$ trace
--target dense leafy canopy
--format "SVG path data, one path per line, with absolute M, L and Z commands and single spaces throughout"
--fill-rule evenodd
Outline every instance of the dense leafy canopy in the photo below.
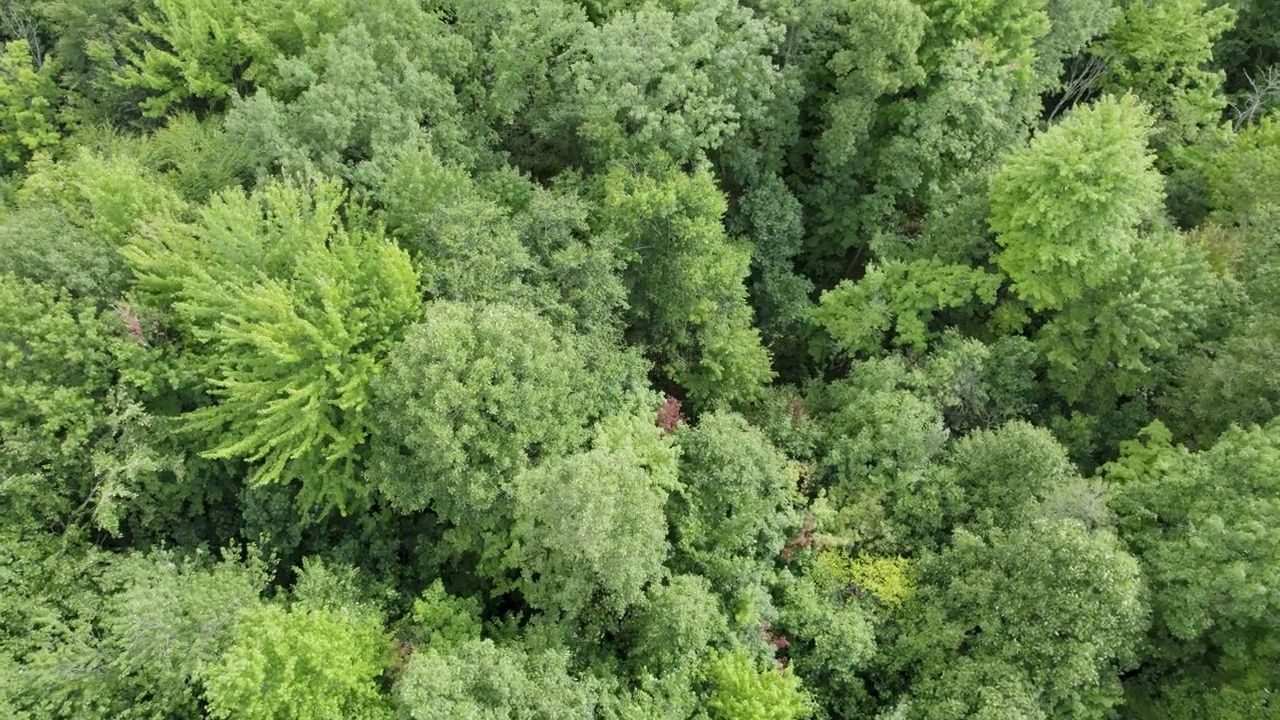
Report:
M 1275 717 L 1280 640 L 1280 13 L 1271 0 L 8 0 L 0 4 L 0 699 L 1 718 L 460 718 L 472 720 L 1251 720 Z

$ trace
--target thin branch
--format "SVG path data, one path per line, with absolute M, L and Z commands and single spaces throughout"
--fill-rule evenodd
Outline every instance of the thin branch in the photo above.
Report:
M 1254 78 L 1246 72 L 1245 76 L 1249 83 L 1251 89 L 1245 101 L 1241 104 L 1231 103 L 1229 105 L 1235 115 L 1233 130 L 1238 131 L 1246 125 L 1254 121 L 1261 112 L 1269 105 L 1272 98 L 1280 94 L 1280 65 L 1272 65 L 1265 70 L 1259 78 Z
M 1086 97 L 1097 87 L 1098 83 L 1108 70 L 1106 63 L 1099 57 L 1095 55 L 1089 55 L 1086 59 L 1078 58 L 1072 61 L 1070 68 L 1070 75 L 1064 84 L 1061 97 L 1045 121 L 1052 121 L 1060 112 Z
M 13 38 L 27 40 L 35 69 L 39 70 L 44 60 L 44 52 L 40 37 L 38 21 L 25 11 L 10 5 L 6 2 L 7 7 L 0 8 L 0 22 L 6 35 Z

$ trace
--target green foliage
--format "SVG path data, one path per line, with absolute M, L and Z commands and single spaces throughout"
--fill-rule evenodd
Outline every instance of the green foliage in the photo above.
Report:
M 1225 102 L 1220 91 L 1225 74 L 1211 67 L 1214 41 L 1234 24 L 1235 13 L 1230 5 L 1223 3 L 1208 3 L 1204 0 L 1131 0 L 1096 51 L 1108 66 L 1103 88 L 1117 92 L 1132 92 L 1152 109 L 1158 129 L 1155 139 L 1158 145 L 1184 144 L 1192 140 L 1199 129 L 1218 125 Z
M 1280 116 L 1272 115 L 1234 135 L 1231 143 L 1210 161 L 1206 170 L 1208 202 L 1213 220 L 1222 223 L 1240 223 L 1245 221 L 1249 216 L 1277 203 L 1274 195 L 1265 190 L 1280 181 L 1276 174 L 1280 155 Z
M 0 716 L 29 718 L 461 718 L 473 720 L 962 720 L 1271 718 L 1280 664 L 1276 469 L 1280 459 L 1280 204 L 1275 202 L 1280 16 L 1267 0 L 8 0 L 0 8 L 0 573 Z
M 528 310 L 512 306 L 435 302 L 427 304 L 422 322 L 407 330 L 404 342 L 392 352 L 386 373 L 374 387 L 374 414 L 381 431 L 374 444 L 368 477 L 396 508 L 409 512 L 429 507 L 448 523 L 486 527 L 510 508 L 509 483 L 538 458 L 554 458 L 573 451 L 588 437 L 585 427 L 595 412 L 579 393 L 584 387 L 584 360 L 571 342 L 559 340 L 547 321 Z
M 204 672 L 229 646 L 239 619 L 258 605 L 258 596 L 267 580 L 262 564 L 252 556 L 243 564 L 229 560 L 210 566 L 201 557 L 159 552 L 149 556 L 129 555 L 104 563 L 108 556 L 89 553 L 83 561 L 68 565 L 88 574 L 78 588 L 46 580 L 31 588 L 43 628 L 31 636 L 43 642 L 20 654 L 24 667 L 15 679 L 20 705 L 34 717 L 118 717 L 122 718 L 195 717 L 201 713 Z M 42 593 L 57 588 L 63 593 L 56 603 L 43 604 Z M 48 559 L 54 564 L 67 564 L 71 557 L 56 551 Z
M 1018 2 L 996 2 L 992 0 L 919 0 L 930 21 L 923 46 L 922 59 L 930 69 L 940 66 L 940 56 L 957 43 L 974 42 L 997 64 L 1013 64 L 1024 74 L 1030 73 L 1035 59 L 1034 50 L 1035 44 L 1051 30 L 1046 0 L 1022 0 Z
M 998 661 L 976 661 L 967 657 L 962 657 L 934 677 L 917 679 L 913 685 L 911 696 L 900 703 L 889 717 L 895 720 L 957 720 L 970 718 L 984 720 L 1045 720 L 1049 717 L 1036 701 L 1034 687 L 1024 679 L 1016 668 Z
M 154 713 L 197 715 L 200 704 L 199 690 L 207 669 L 230 647 L 240 617 L 255 610 L 267 578 L 260 561 L 242 565 L 227 560 L 206 570 L 191 559 L 182 559 L 163 553 L 151 558 L 130 557 L 113 568 L 109 580 L 126 584 L 122 591 L 110 599 L 111 606 L 106 615 L 105 650 L 110 658 L 109 673 L 118 676 L 123 686 L 132 690 L 135 706 L 128 711 L 139 717 Z M 137 701 L 147 695 L 146 703 Z
M 876 612 L 870 599 L 860 601 L 857 588 L 829 583 L 820 572 L 789 585 L 782 599 L 778 621 L 779 627 L 771 630 L 774 644 L 783 645 L 789 657 L 787 668 L 802 679 L 822 708 L 836 717 L 854 717 L 867 712 L 870 704 L 863 674 L 872 663 L 877 649 L 875 636 Z
M 777 669 L 758 669 L 756 661 L 740 648 L 730 652 L 712 654 L 706 662 L 705 673 L 712 688 L 706 700 L 705 706 L 710 717 L 716 720 L 797 720 L 810 716 L 813 710 L 812 700 L 803 688 L 800 679 L 793 673 Z
M 448 160 L 468 162 L 482 150 L 481 144 L 469 136 L 460 116 L 459 102 L 450 79 L 470 62 L 471 47 L 449 29 L 441 18 L 411 0 L 376 0 L 347 5 L 346 25 L 325 36 L 303 54 L 280 63 L 283 75 L 280 89 L 262 90 L 234 103 L 226 118 L 226 127 L 258 160 L 258 170 L 264 174 L 280 169 L 287 173 L 316 171 L 348 180 L 358 187 L 378 187 L 385 179 L 388 165 L 404 147 L 426 141 Z
M 1210 227 L 1204 235 L 1221 237 L 1219 248 L 1227 264 L 1222 289 L 1228 300 L 1220 321 L 1220 335 L 1183 358 L 1171 388 L 1161 400 L 1161 417 L 1180 439 L 1208 448 L 1230 424 L 1266 423 L 1276 416 L 1280 401 L 1280 379 L 1275 375 L 1279 318 L 1274 309 L 1280 286 L 1276 281 L 1280 233 L 1276 232 L 1280 208 L 1266 204 L 1247 214 L 1238 227 L 1218 229 Z
M 1063 78 L 1063 60 L 1077 55 L 1093 39 L 1104 34 L 1119 14 L 1112 0 L 1047 0 L 1045 7 L 1049 22 L 1049 31 L 1037 43 L 1037 71 L 1046 85 L 1052 89 L 1060 88 Z
M 53 60 L 41 63 L 34 57 L 28 40 L 13 40 L 3 44 L 3 53 L 0 57 L 0 155 L 4 162 L 0 168 L 9 169 L 19 166 L 35 151 L 56 145 L 60 139 L 55 115 L 60 93 L 53 80 L 59 69 Z
M 1140 106 L 1127 96 L 1119 99 L 1107 98 L 1072 113 L 1067 119 L 1035 138 L 1028 147 L 1012 152 L 990 182 L 991 226 L 1002 249 L 994 260 L 1013 282 L 1015 292 L 1035 310 L 1061 310 L 1110 278 L 1131 254 L 1138 224 L 1150 215 L 1161 201 L 1161 182 L 1152 165 L 1153 157 L 1146 148 L 1150 124 Z
M 303 507 L 346 512 L 367 503 L 370 491 L 357 474 L 365 444 L 372 431 L 369 413 L 370 387 L 392 347 L 420 311 L 415 272 L 406 254 L 375 232 L 344 230 L 336 214 L 343 195 L 334 183 L 309 185 L 273 184 L 249 196 L 236 191 L 218 194 L 191 225 L 162 220 L 125 250 L 142 288 L 173 313 L 186 337 L 195 345 L 199 367 L 215 402 L 187 415 L 187 429 L 213 439 L 204 456 L 256 463 L 248 479 L 251 484 L 300 482 Z
M 1190 708 L 1210 706 L 1218 692 L 1260 699 L 1264 683 L 1274 681 L 1278 632 L 1274 587 L 1280 550 L 1275 518 L 1280 490 L 1273 467 L 1280 458 L 1280 428 L 1276 426 L 1228 429 L 1213 447 L 1196 454 L 1172 445 L 1169 431 L 1158 423 L 1146 428 L 1137 440 L 1123 443 L 1121 458 L 1103 469 L 1111 486 L 1121 534 L 1140 561 L 1151 588 L 1153 664 L 1135 679 L 1133 691 L 1156 706 L 1147 713 L 1171 713 L 1181 694 Z
M 170 186 L 189 202 L 206 203 L 214 193 L 235 186 L 246 186 L 254 161 L 247 149 L 226 131 L 218 120 L 199 120 L 193 115 L 184 113 L 169 117 L 165 126 L 146 136 L 140 142 L 136 152 L 147 167 L 164 175 Z
M 803 329 L 811 303 L 809 297 L 813 289 L 813 283 L 794 269 L 795 260 L 802 250 L 804 237 L 802 218 L 803 207 L 780 177 L 772 174 L 747 191 L 739 201 L 737 213 L 743 226 L 742 234 L 752 242 L 752 282 L 749 288 L 762 336 L 775 351 L 778 345 L 790 341 Z M 731 213 L 725 224 L 729 227 L 734 217 Z
M 668 553 L 666 519 L 662 511 L 668 494 L 677 485 L 677 453 L 649 415 L 632 412 L 607 417 L 599 423 L 590 450 L 543 464 L 516 478 L 513 537 L 522 593 L 531 606 L 567 619 L 589 619 L 588 612 L 617 618 L 642 598 L 644 586 L 659 579 Z
M 677 436 L 681 453 L 680 484 L 668 506 L 677 556 L 674 564 L 708 578 L 727 601 L 753 584 L 765 582 L 780 552 L 800 523 L 796 510 L 800 499 L 797 492 L 798 467 L 770 444 L 765 435 L 734 413 L 720 412 L 704 415 L 695 427 L 681 430 Z
M 657 678 L 693 668 L 706 656 L 708 648 L 728 635 L 728 623 L 711 582 L 701 576 L 683 574 L 671 577 L 667 583 L 650 585 L 645 597 L 638 605 L 632 628 L 635 637 L 629 659 L 637 675 L 649 674 Z
M 162 215 L 181 216 L 186 210 L 185 204 L 169 186 L 134 157 L 122 152 L 101 153 L 89 148 L 80 148 L 68 158 L 55 162 L 46 155 L 37 156 L 31 163 L 30 171 L 18 194 L 19 204 L 31 208 L 49 206 L 63 213 L 72 224 L 88 233 L 95 239 L 118 250 L 153 216 Z
M 576 38 L 557 86 L 569 92 L 552 128 L 557 136 L 572 131 L 583 144 L 586 156 L 600 168 L 625 157 L 651 163 L 656 156 L 682 163 L 697 159 L 703 153 L 716 149 L 742 126 L 757 120 L 771 98 L 778 73 L 769 56 L 782 28 L 754 16 L 750 10 L 731 0 L 711 0 L 699 3 L 680 3 L 670 7 L 652 1 L 615 13 L 605 22 Z
M 973 429 L 998 427 L 1008 421 L 1025 416 L 1033 409 L 1038 393 L 1036 370 L 1040 357 L 1033 343 L 1022 336 L 1007 336 L 988 344 L 972 338 L 966 338 L 953 331 L 947 331 L 920 367 L 934 403 L 942 412 L 948 427 L 954 432 L 962 433 Z
M 422 643 L 443 647 L 451 647 L 479 637 L 481 629 L 480 617 L 482 608 L 474 598 L 459 598 L 449 595 L 444 589 L 442 582 L 438 578 L 414 601 L 411 616 L 415 627 L 419 629 L 415 634 Z
M 19 210 L 0 219 L 0 272 L 44 284 L 49 287 L 63 288 L 76 297 L 106 300 L 119 298 L 130 279 L 127 265 L 114 247 L 86 230 L 73 224 L 65 214 L 51 207 L 32 207 Z
M 987 538 L 958 530 L 951 549 L 922 561 L 919 570 L 919 590 L 904 612 L 902 637 L 890 656 L 917 667 L 917 682 L 925 686 L 942 680 L 957 655 L 979 663 L 996 662 L 1006 664 L 1008 671 L 994 676 L 1021 680 L 1038 708 L 1048 717 L 1103 718 L 1120 699 L 1118 674 L 1133 665 L 1138 641 L 1147 623 L 1139 564 L 1123 550 L 1113 534 L 1088 530 L 1080 522 L 1041 520 L 1010 531 L 992 530 Z
M 951 308 L 963 307 L 976 300 L 985 304 L 993 304 L 1001 279 L 978 268 L 942 264 L 936 260 L 871 264 L 865 276 L 856 283 L 845 281 L 822 295 L 819 307 L 812 314 L 813 321 L 823 328 L 841 352 L 850 355 L 862 353 L 874 356 L 879 354 L 886 343 L 920 352 L 924 352 L 933 333 L 931 327 L 936 312 Z
M 395 689 L 401 716 L 417 720 L 445 717 L 467 720 L 503 720 L 509 718 L 563 718 L 567 720 L 587 720 L 594 717 L 596 698 L 592 682 L 575 678 L 568 673 L 566 654 L 562 651 L 525 652 L 518 647 L 498 646 L 488 639 L 468 641 L 451 647 L 419 649 L 411 656 Z
M 767 354 L 754 327 L 743 282 L 748 270 L 749 254 L 746 248 L 726 237 L 720 221 L 726 209 L 724 197 L 705 168 L 688 174 L 671 169 L 661 177 L 637 176 L 619 169 L 605 177 L 603 211 L 609 227 L 623 236 L 629 263 L 625 274 L 630 290 L 630 319 L 657 358 L 665 373 L 688 390 L 692 399 L 703 404 L 749 400 L 772 375 Z
M 1078 401 L 1088 393 L 1095 398 L 1127 394 L 1140 388 L 1160 356 L 1169 356 L 1202 322 L 1208 279 L 1203 260 L 1175 234 L 1164 232 L 1139 233 L 1139 224 L 1153 216 L 1160 200 L 1161 178 L 1152 166 L 1145 142 L 1150 127 L 1141 108 L 1129 96 L 1119 99 L 1106 98 L 1080 110 L 1039 136 L 1028 148 L 1012 153 L 991 181 L 992 227 L 1003 250 L 994 259 L 1013 281 L 1013 291 L 1034 311 L 1052 311 L 1036 339 L 1049 362 L 1051 379 L 1069 401 Z
M 173 460 L 158 449 L 152 421 L 140 403 L 153 388 L 144 328 L 139 323 L 137 336 L 132 336 L 122 315 L 101 309 L 93 299 L 74 299 L 31 282 L 4 275 L 0 277 L 0 361 L 4 381 L 0 385 L 0 476 L 6 479 L 0 501 L 15 521 L 62 524 L 86 520 L 116 535 L 122 511 L 142 486 L 157 483 L 161 472 L 172 469 Z
M 498 203 L 482 194 L 463 169 L 446 165 L 428 149 L 406 149 L 396 158 L 377 197 L 384 204 L 388 228 L 404 247 L 412 252 L 423 270 L 423 286 L 427 294 L 435 299 L 463 301 L 514 301 L 530 294 L 521 279 L 533 268 L 533 260 L 521 242 L 518 225 Z
M 815 584 L 828 592 L 849 590 L 857 594 L 868 593 L 890 613 L 896 612 L 915 592 L 914 581 L 909 572 L 910 560 L 899 556 L 895 557 L 870 556 L 864 552 L 853 558 L 839 551 L 827 550 L 819 554 L 812 573 Z
M 873 193 L 866 176 L 875 169 L 873 133 L 882 114 L 881 107 L 895 94 L 923 83 L 926 75 L 917 58 L 928 20 L 917 4 L 906 0 L 861 0 L 819 3 L 812 11 L 794 9 L 796 61 L 811 96 L 817 121 L 812 144 L 817 161 L 817 177 L 812 199 L 803 196 L 817 218 L 816 233 L 823 243 L 815 245 L 810 238 L 809 246 L 825 255 L 851 248 L 859 238 L 867 215 L 862 202 L 849 202 L 851 195 Z
M 159 118 L 173 108 L 197 99 L 218 108 L 228 101 L 233 91 L 272 83 L 278 70 L 277 58 L 297 54 L 316 42 L 322 33 L 336 29 L 341 16 L 342 4 L 337 0 L 272 0 L 268 2 L 189 0 L 152 0 L 154 7 L 141 12 L 135 30 L 141 38 L 135 46 L 124 48 L 128 62 L 116 79 L 124 86 L 145 89 L 150 96 L 140 104 L 146 116 Z
M 822 411 L 823 457 L 827 500 L 834 516 L 827 520 L 828 528 L 842 544 L 897 552 L 897 529 L 888 523 L 887 514 L 897 498 L 919 493 L 922 485 L 932 482 L 933 463 L 943 452 L 950 435 L 936 406 L 913 391 L 915 380 L 898 358 L 856 364 L 850 378 L 828 385 L 815 408 Z
M 210 717 L 261 719 L 292 718 L 354 718 L 363 719 L 393 717 L 389 705 L 378 689 L 378 679 L 390 664 L 390 643 L 382 628 L 381 615 L 357 606 L 316 606 L 300 603 L 287 609 L 276 604 L 263 604 L 246 613 L 237 624 L 229 648 L 206 671 L 206 690 Z

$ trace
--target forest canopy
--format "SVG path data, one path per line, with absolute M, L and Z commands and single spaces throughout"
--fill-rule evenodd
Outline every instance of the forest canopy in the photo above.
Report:
M 0 13 L 0 718 L 618 720 L 1260 720 L 1280 718 L 1280 8 L 1271 0 L 4 0 Z

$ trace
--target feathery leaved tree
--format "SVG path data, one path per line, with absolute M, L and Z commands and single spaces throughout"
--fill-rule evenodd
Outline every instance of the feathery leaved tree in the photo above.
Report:
M 206 457 L 245 460 L 253 465 L 247 480 L 252 484 L 299 482 L 302 505 L 345 513 L 367 502 L 370 491 L 358 474 L 373 427 L 369 413 L 370 387 L 391 349 L 420 311 L 416 272 L 407 255 L 375 230 L 344 228 L 337 211 L 345 195 L 332 180 L 307 183 L 273 183 L 249 195 L 236 190 L 219 193 L 192 223 L 159 217 L 124 250 L 145 296 L 171 312 L 174 324 L 189 345 L 187 351 L 212 401 L 187 414 L 186 430 L 210 439 Z

